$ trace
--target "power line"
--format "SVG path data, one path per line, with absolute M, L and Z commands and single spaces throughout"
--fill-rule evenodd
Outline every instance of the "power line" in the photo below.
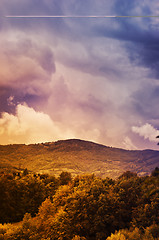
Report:
M 159 18 L 159 17 L 157 14 L 156 16 L 152 15 L 140 15 L 128 16 L 124 15 L 126 16 L 115 15 L 117 16 L 113 15 L 8 15 L 4 17 L 9 18 Z

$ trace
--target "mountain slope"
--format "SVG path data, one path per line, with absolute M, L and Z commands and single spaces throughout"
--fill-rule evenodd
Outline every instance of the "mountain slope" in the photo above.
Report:
M 5 164 L 9 164 L 15 167 L 23 168 L 27 168 L 30 170 L 41 173 L 46 173 L 58 175 L 63 171 L 67 171 L 71 172 L 73 176 L 79 174 L 89 173 L 93 173 L 98 176 L 115 178 L 122 174 L 123 172 L 128 170 L 136 172 L 140 175 L 144 175 L 148 174 L 157 166 L 159 166 L 159 151 L 148 150 L 140 151 L 131 151 L 115 148 L 109 147 L 91 142 L 75 139 L 68 140 L 63 140 L 55 142 L 38 144 L 24 145 L 25 144 L 5 145 L 7 146 L 0 145 L 0 163 L 4 165 Z

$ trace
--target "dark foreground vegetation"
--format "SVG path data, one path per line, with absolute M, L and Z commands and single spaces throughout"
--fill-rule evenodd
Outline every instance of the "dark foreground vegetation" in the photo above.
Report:
M 116 240 L 148 240 L 159 239 L 159 169 L 157 168 L 152 172 L 151 176 L 139 177 L 134 173 L 126 172 L 117 179 L 113 180 L 109 178 L 102 179 L 92 175 L 84 175 L 78 176 L 72 179 L 70 173 L 66 172 L 62 172 L 58 178 L 44 174 L 33 174 L 26 169 L 22 171 L 1 172 L 0 177 L 0 240 L 6 239 L 11 240 L 15 239 L 46 240 Z

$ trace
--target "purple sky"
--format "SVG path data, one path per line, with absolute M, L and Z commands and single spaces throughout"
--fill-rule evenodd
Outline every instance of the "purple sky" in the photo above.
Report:
M 75 138 L 94 141 L 105 145 L 130 149 L 142 149 L 149 148 L 158 149 L 156 142 L 156 137 L 159 133 L 159 111 L 158 107 L 159 99 L 159 17 L 142 18 L 11 18 L 4 17 L 10 15 L 69 15 L 80 16 L 93 15 L 100 16 L 104 15 L 139 16 L 159 15 L 159 0 L 144 0 L 140 2 L 136 0 L 131 1 L 125 0 L 51 0 L 22 0 L 1 0 L 0 5 L 0 135 L 0 144 L 25 143 L 33 143 L 49 141 L 55 141 L 60 139 Z

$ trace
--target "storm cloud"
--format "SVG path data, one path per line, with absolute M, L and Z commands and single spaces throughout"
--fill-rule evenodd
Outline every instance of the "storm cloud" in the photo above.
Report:
M 159 114 L 157 107 L 158 103 L 159 49 L 158 18 L 60 18 L 56 19 L 46 18 L 6 18 L 7 15 L 92 15 L 100 16 L 105 15 L 132 16 L 159 15 L 159 5 L 157 0 L 152 1 L 146 0 L 141 3 L 137 1 L 118 0 L 108 1 L 103 0 L 69 1 L 25 1 L 15 0 L 11 2 L 7 0 L 2 0 L 0 4 L 0 95 L 1 131 L 0 142 L 4 144 L 18 142 L 22 143 L 48 141 L 75 137 L 94 141 L 113 146 L 131 149 L 144 148 L 157 148 L 156 143 L 149 138 L 143 138 L 143 134 L 139 134 L 139 127 L 148 124 L 157 131 L 159 124 L 158 118 Z M 32 125 L 31 118 L 34 122 L 34 116 L 42 131 L 41 138 L 35 128 L 34 132 L 31 126 L 27 135 L 22 121 L 27 126 Z M 45 129 L 45 120 L 51 130 Z M 16 134 L 17 128 L 21 129 L 21 133 Z M 30 114 L 30 118 L 24 114 Z

